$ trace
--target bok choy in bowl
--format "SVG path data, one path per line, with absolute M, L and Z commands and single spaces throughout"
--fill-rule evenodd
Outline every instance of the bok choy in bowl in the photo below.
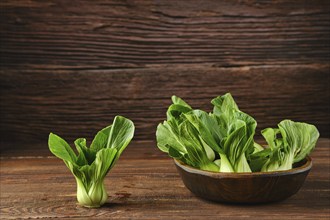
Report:
M 63 160 L 66 165 L 75 177 L 77 185 L 77 199 L 79 204 L 86 207 L 94 208 L 99 207 L 105 203 L 108 197 L 104 183 L 104 178 L 119 158 L 121 154 L 133 137 L 135 128 L 132 121 L 121 116 L 116 116 L 112 125 L 107 126 L 97 133 L 89 147 L 87 147 L 85 138 L 79 138 L 74 143 L 78 152 L 78 155 L 74 152 L 66 141 L 60 137 L 50 132 L 48 143 L 50 151 L 57 157 Z
M 214 183 L 212 190 L 219 186 L 226 187 L 226 191 L 241 191 L 237 189 L 230 190 L 226 184 L 222 185 L 226 178 L 239 180 L 242 176 L 245 181 L 250 177 L 267 178 L 285 172 L 290 170 L 297 165 L 309 161 L 310 169 L 311 161 L 306 157 L 314 148 L 320 134 L 315 126 L 305 123 L 284 120 L 279 123 L 277 128 L 267 128 L 262 131 L 262 135 L 269 146 L 263 147 L 254 140 L 257 123 L 255 119 L 239 109 L 230 93 L 212 99 L 213 112 L 208 113 L 202 110 L 194 109 L 179 97 L 173 96 L 172 102 L 167 111 L 167 120 L 157 126 L 156 136 L 158 148 L 173 158 L 186 186 L 197 195 L 207 194 L 209 181 L 203 185 L 203 181 L 197 181 L 193 186 L 189 182 L 191 177 L 193 182 L 201 177 L 192 176 L 198 175 L 219 180 L 218 186 Z M 241 185 L 243 189 L 236 200 L 222 194 L 221 188 L 217 191 L 220 197 L 206 196 L 212 200 L 242 202 L 248 202 L 249 198 L 244 201 L 243 197 L 254 197 L 248 194 L 243 196 L 244 192 L 248 192 L 254 187 Z M 271 201 L 272 199 L 262 199 L 254 198 L 253 202 Z M 296 183 L 293 191 L 298 189 Z M 238 184 L 233 181 L 231 185 Z M 303 169 L 308 173 L 309 170 Z M 202 190 L 199 193 L 195 191 Z M 233 197 L 235 193 L 231 192 Z

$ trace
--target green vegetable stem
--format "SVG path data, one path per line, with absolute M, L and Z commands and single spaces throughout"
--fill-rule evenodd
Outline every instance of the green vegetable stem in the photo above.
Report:
M 113 124 L 103 129 L 97 133 L 89 148 L 87 147 L 85 138 L 79 138 L 74 143 L 78 152 L 78 157 L 76 154 L 65 140 L 50 132 L 48 143 L 50 151 L 59 158 L 63 160 L 74 176 L 77 183 L 77 199 L 79 204 L 83 206 L 92 208 L 99 207 L 105 203 L 108 197 L 104 183 L 104 178 L 119 158 L 122 152 L 133 138 L 134 132 L 134 125 L 132 121 L 121 116 L 116 116 L 113 122 Z

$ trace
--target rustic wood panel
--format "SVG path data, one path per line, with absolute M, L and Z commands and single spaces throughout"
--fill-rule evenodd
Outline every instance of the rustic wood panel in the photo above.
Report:
M 328 63 L 328 55 L 330 28 L 330 4 L 328 0 L 308 1 L 230 1 L 197 0 L 189 1 L 105 1 L 73 0 L 69 2 L 65 0 L 55 1 L 11 1 L 3 0 L 0 4 L 1 9 L 0 18 L 2 22 L 0 36 L 2 57 L 1 62 L 2 68 L 65 69 L 92 69 L 137 68 L 171 64 L 207 64 L 211 66 L 243 66 L 250 65 Z
M 275 219 L 329 219 L 330 215 L 329 170 L 329 149 L 330 139 L 321 139 L 312 155 L 313 161 L 313 167 L 302 188 L 296 195 L 282 202 L 269 204 L 245 206 L 213 203 L 196 198 L 184 186 L 178 174 L 172 161 L 153 146 L 141 146 L 137 143 L 128 147 L 117 164 L 107 177 L 105 183 L 110 196 L 105 206 L 99 209 L 91 209 L 83 208 L 76 204 L 75 192 L 76 190 L 74 178 L 62 162 L 57 158 L 45 156 L 45 154 L 36 152 L 35 157 L 17 157 L 10 154 L 5 154 L 1 157 L 0 182 L 0 197 L 1 201 L 0 216 L 4 219 L 58 218 L 62 219 L 71 218 L 106 219 L 188 219 Z
M 214 97 L 223 94 L 228 91 L 232 93 L 241 109 L 254 116 L 259 124 L 259 129 L 269 126 L 275 126 L 279 121 L 287 118 L 316 124 L 320 131 L 322 136 L 329 136 L 329 109 L 328 100 L 330 100 L 328 66 L 303 66 L 298 67 L 240 68 L 209 68 L 205 67 L 187 68 L 178 67 L 174 68 L 153 68 L 146 70 L 97 71 L 22 71 L 18 72 L 6 70 L 0 72 L 1 82 L 0 112 L 1 118 L 1 138 L 3 142 L 12 142 L 19 141 L 22 146 L 30 142 L 46 142 L 50 131 L 55 132 L 71 141 L 78 137 L 92 137 L 96 131 L 110 123 L 115 115 L 120 114 L 133 120 L 137 127 L 135 138 L 139 140 L 154 140 L 156 125 L 166 118 L 165 112 L 170 102 L 170 96 L 175 94 L 183 98 L 194 107 L 209 110 L 213 109 L 209 101 Z
M 323 136 L 330 136 L 329 113 L 329 68 L 330 2 L 325 0 L 311 1 L 221 1 L 204 0 L 182 1 L 64 1 L 5 1 L 0 2 L 1 13 L 0 40 L 1 71 L 0 94 L 0 123 L 1 143 L 19 142 L 22 147 L 32 142 L 45 142 L 50 131 L 58 133 L 71 141 L 78 136 L 91 137 L 93 132 L 108 124 L 116 114 L 121 114 L 134 120 L 137 126 L 136 139 L 149 141 L 154 139 L 155 126 L 164 119 L 166 106 L 170 103 L 169 97 L 173 94 L 181 96 L 194 106 L 210 110 L 209 99 L 228 91 L 232 92 L 243 110 L 255 116 L 261 128 L 275 125 L 284 117 L 316 124 Z

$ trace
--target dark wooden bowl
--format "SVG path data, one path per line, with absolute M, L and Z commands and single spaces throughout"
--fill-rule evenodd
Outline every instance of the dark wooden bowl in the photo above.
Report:
M 185 186 L 193 193 L 199 197 L 212 201 L 230 203 L 245 203 L 249 204 L 273 202 L 283 200 L 297 193 L 303 184 L 312 166 L 312 162 L 310 156 L 293 166 L 294 168 L 286 171 L 268 172 L 240 173 L 233 173 L 213 172 L 200 170 L 189 166 L 177 160 L 174 160 L 177 168 L 183 181 Z

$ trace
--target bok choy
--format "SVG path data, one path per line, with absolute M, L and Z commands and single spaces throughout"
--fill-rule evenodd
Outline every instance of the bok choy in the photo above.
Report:
M 281 122 L 278 129 L 273 129 L 269 128 L 262 131 L 262 134 L 266 140 L 269 147 L 265 148 L 255 142 L 254 137 L 257 123 L 254 118 L 240 110 L 230 93 L 214 98 L 211 102 L 213 105 L 213 112 L 208 113 L 201 110 L 195 110 L 188 104 L 180 98 L 176 96 L 172 96 L 172 104 L 168 107 L 166 120 L 158 125 L 156 133 L 157 145 L 160 150 L 169 154 L 169 156 L 181 161 L 186 164 L 199 169 L 218 172 L 247 172 L 270 171 L 291 169 L 293 164 L 304 159 L 313 149 L 319 136 L 319 134 L 315 126 L 304 123 L 294 122 L 287 120 Z
M 316 143 L 319 136 L 319 132 L 314 125 L 306 124 L 307 123 L 294 122 L 290 120 L 284 120 L 278 124 L 278 128 L 269 128 L 262 130 L 262 134 L 267 142 L 269 148 L 251 155 L 251 163 L 255 170 L 264 172 L 269 171 L 275 171 L 292 169 L 293 164 L 302 160 L 314 149 Z
M 96 135 L 89 148 L 87 146 L 85 138 L 79 138 L 74 143 L 77 149 L 78 155 L 76 154 L 65 140 L 58 136 L 50 132 L 48 143 L 50 150 L 54 155 L 63 160 L 66 165 L 75 177 L 77 185 L 77 200 L 80 205 L 88 207 L 99 207 L 105 203 L 108 196 L 104 184 L 104 178 L 119 158 L 121 154 L 133 137 L 134 133 L 134 125 L 132 121 L 121 116 L 116 116 L 112 125 L 104 128 L 96 134 Z

